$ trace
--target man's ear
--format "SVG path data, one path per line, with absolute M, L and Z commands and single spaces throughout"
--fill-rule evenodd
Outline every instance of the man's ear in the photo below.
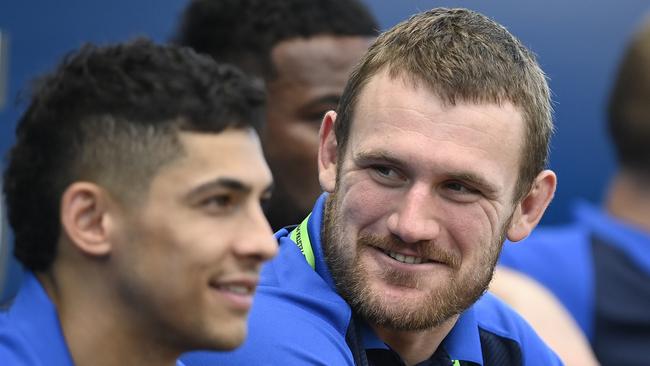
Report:
M 522 240 L 528 236 L 542 218 L 543 214 L 550 203 L 554 195 L 557 183 L 557 179 L 555 173 L 549 170 L 545 170 L 538 174 L 533 183 L 529 192 L 517 205 L 509 228 L 507 232 L 507 236 L 510 241 L 514 242 Z
M 322 189 L 327 192 L 333 192 L 335 187 L 337 170 L 337 142 L 334 130 L 335 122 L 336 124 L 337 115 L 335 111 L 330 111 L 325 114 L 319 132 L 318 171 L 319 169 L 319 181 Z
M 68 187 L 63 194 L 60 209 L 62 228 L 73 246 L 84 254 L 97 257 L 108 255 L 111 250 L 110 234 L 111 220 L 111 199 L 107 191 L 95 184 L 87 182 L 75 182 Z

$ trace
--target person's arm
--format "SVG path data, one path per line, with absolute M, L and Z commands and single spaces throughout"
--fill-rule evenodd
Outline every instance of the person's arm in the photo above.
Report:
M 490 285 L 490 291 L 516 310 L 525 320 L 529 322 L 542 339 L 553 349 L 567 366 L 584 366 L 599 365 L 586 338 L 579 328 L 575 321 L 553 294 L 536 281 L 521 273 L 498 265 L 495 275 Z

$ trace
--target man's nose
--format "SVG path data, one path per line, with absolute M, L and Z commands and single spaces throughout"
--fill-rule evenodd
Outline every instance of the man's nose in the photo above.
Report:
M 406 243 L 415 243 L 421 241 L 429 241 L 435 239 L 441 230 L 436 215 L 435 198 L 430 187 L 424 184 L 420 185 L 415 184 L 407 191 L 388 218 L 387 225 L 390 232 L 398 237 Z
M 241 229 L 243 239 L 238 244 L 236 250 L 237 254 L 243 256 L 256 258 L 260 261 L 265 261 L 270 259 L 276 255 L 278 251 L 278 245 L 268 221 L 261 207 L 258 203 L 252 203 L 254 207 L 250 208 L 248 223 Z

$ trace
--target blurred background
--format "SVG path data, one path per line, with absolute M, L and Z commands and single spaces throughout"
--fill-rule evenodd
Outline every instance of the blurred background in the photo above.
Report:
M 552 0 L 525 2 L 519 0 L 469 1 L 366 0 L 384 30 L 416 12 L 438 6 L 471 8 L 492 17 L 507 27 L 538 55 L 539 61 L 549 77 L 554 96 L 557 131 L 552 143 L 551 166 L 558 174 L 559 184 L 556 197 L 542 222 L 543 225 L 564 223 L 570 219 L 570 204 L 579 198 L 598 204 L 614 164 L 604 125 L 604 109 L 608 90 L 625 42 L 650 8 L 649 0 Z M 12 143 L 15 123 L 25 106 L 20 103 L 20 95 L 25 93 L 30 80 L 54 67 L 62 55 L 88 41 L 101 43 L 120 41 L 143 35 L 161 42 L 168 40 L 176 26 L 178 17 L 187 2 L 183 0 L 131 0 L 93 1 L 5 0 L 0 5 L 0 151 L 3 163 L 6 152 Z M 8 250 L 0 247 L 0 260 L 6 259 Z

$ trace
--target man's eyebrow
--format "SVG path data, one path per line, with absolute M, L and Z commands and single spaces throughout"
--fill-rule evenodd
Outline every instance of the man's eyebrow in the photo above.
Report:
M 201 184 L 190 191 L 186 196 L 190 200 L 194 197 L 199 197 L 210 191 L 217 189 L 226 189 L 246 194 L 252 192 L 253 190 L 252 186 L 248 185 L 237 179 L 228 177 L 222 177 L 217 179 Z M 263 195 L 267 195 L 273 192 L 274 187 L 274 183 L 272 182 L 266 186 L 262 192 Z
M 249 185 L 245 184 L 240 180 L 234 178 L 226 177 L 222 177 L 203 183 L 193 189 L 187 193 L 186 198 L 190 199 L 201 196 L 207 192 L 215 189 L 224 188 L 235 191 L 238 191 L 242 193 L 249 193 L 253 188 Z
M 362 164 L 366 164 L 376 162 L 388 163 L 392 165 L 399 166 L 404 165 L 403 161 L 392 155 L 386 152 L 381 151 L 377 152 L 366 152 L 362 151 L 354 155 L 353 159 L 358 163 Z

